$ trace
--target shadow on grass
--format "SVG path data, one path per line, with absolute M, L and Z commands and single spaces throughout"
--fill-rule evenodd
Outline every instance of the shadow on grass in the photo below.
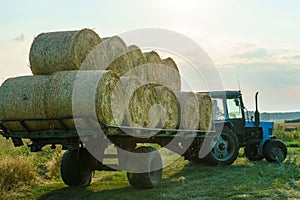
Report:
M 179 161 L 179 167 L 174 167 L 170 166 L 166 168 L 164 178 L 159 187 L 151 189 L 136 189 L 132 187 L 126 182 L 125 177 L 118 174 L 117 178 L 113 178 L 95 181 L 92 185 L 86 188 L 75 188 L 65 187 L 60 189 L 56 189 L 40 197 L 39 200 L 60 199 L 152 199 L 259 199 L 277 199 L 300 198 L 300 189 L 298 181 L 300 180 L 300 172 L 299 167 L 296 162 L 289 160 L 282 164 L 268 163 L 266 161 L 254 162 L 250 162 L 239 158 L 235 164 L 231 166 L 210 166 L 194 164 L 182 161 Z M 115 177 L 114 172 L 110 176 Z

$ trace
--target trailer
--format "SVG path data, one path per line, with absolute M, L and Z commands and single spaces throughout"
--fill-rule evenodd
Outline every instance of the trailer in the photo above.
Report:
M 129 182 L 133 187 L 140 188 L 152 188 L 158 186 L 162 179 L 163 167 L 162 157 L 157 149 L 150 145 L 143 144 L 157 144 L 183 156 L 187 160 L 198 163 L 204 162 L 213 165 L 231 165 L 237 158 L 240 148 L 244 147 L 245 156 L 250 160 L 256 161 L 265 158 L 270 162 L 283 162 L 287 155 L 287 149 L 283 142 L 277 140 L 273 133 L 273 122 L 260 122 L 258 110 L 256 108 L 255 121 L 246 118 L 245 109 L 240 91 L 220 91 L 218 92 L 209 92 L 215 104 L 213 121 L 211 130 L 206 131 L 196 130 L 141 128 L 121 126 L 114 126 L 98 121 L 100 125 L 101 129 L 85 130 L 79 130 L 69 129 L 65 122 L 67 120 L 84 120 L 88 123 L 91 123 L 93 119 L 88 116 L 71 116 L 48 118 L 0 119 L 0 134 L 8 139 L 11 138 L 15 147 L 23 145 L 23 139 L 27 139 L 31 140 L 30 149 L 33 152 L 41 151 L 44 146 L 49 145 L 54 149 L 57 145 L 61 145 L 63 150 L 66 150 L 62 158 L 61 165 L 61 175 L 64 183 L 70 186 L 78 186 L 85 187 L 91 184 L 93 171 L 98 170 L 114 171 L 118 170 L 127 172 L 127 177 Z M 30 121 L 48 121 L 46 120 L 56 121 L 64 128 L 61 130 L 51 130 L 53 129 L 39 131 L 31 130 L 27 123 Z M 2 124 L 6 122 L 17 122 L 27 131 L 17 132 L 11 132 Z M 107 148 L 112 145 L 118 150 L 114 153 L 107 153 Z M 130 132 L 141 132 L 143 137 L 135 137 Z M 105 163 L 104 159 L 116 159 L 115 163 Z M 256 106 L 257 104 L 257 94 L 256 95 Z

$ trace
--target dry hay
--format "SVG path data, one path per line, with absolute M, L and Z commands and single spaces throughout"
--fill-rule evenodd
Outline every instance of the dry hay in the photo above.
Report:
M 143 88 L 138 89 L 141 85 L 141 84 L 138 80 L 138 78 L 133 76 L 124 76 L 120 78 L 122 84 L 125 92 L 125 99 L 126 113 L 124 123 L 125 126 L 136 127 L 143 127 L 145 123 L 145 112 L 146 114 L 145 107 L 145 98 L 143 94 Z
M 134 106 L 138 116 L 140 116 L 141 123 L 142 122 L 143 122 L 142 126 L 144 127 L 153 128 L 157 128 L 160 120 L 158 116 L 160 111 L 158 105 L 158 98 L 157 93 L 154 86 L 150 84 L 146 84 L 148 85 L 143 85 L 135 90 L 131 98 L 130 99 L 130 104 Z
M 146 61 L 146 65 L 145 65 L 147 73 L 147 82 L 159 85 L 158 82 L 159 79 L 160 81 L 160 69 L 161 59 L 158 53 L 154 51 L 149 52 L 143 53 Z
M 164 71 L 166 71 L 167 72 L 160 74 L 163 76 L 163 80 L 166 81 L 166 84 L 164 84 L 176 91 L 180 91 L 181 89 L 181 83 L 180 74 L 177 66 L 175 62 L 172 58 L 168 57 L 168 58 L 162 60 L 162 65 L 164 65 Z
M 157 128 L 159 125 L 160 119 L 156 116 L 158 116 L 160 112 L 160 108 L 158 104 L 158 96 L 154 86 L 150 84 L 146 85 L 145 85 L 141 88 L 143 89 L 143 93 L 145 100 L 145 110 L 146 112 L 145 127 L 152 128 Z
M 139 66 L 145 64 L 146 60 L 143 53 L 142 52 L 140 48 L 139 50 L 139 47 L 135 45 L 129 45 L 127 49 L 132 61 L 132 63 L 134 67 Z
M 50 117 L 75 116 L 86 116 L 90 118 L 76 120 L 76 129 L 93 129 L 98 127 L 96 123 L 97 119 L 107 124 L 114 125 L 120 125 L 124 119 L 125 108 L 123 103 L 124 95 L 123 89 L 120 84 L 118 86 L 119 77 L 110 71 L 95 70 L 93 71 L 71 71 L 59 72 L 54 75 L 53 76 L 48 88 L 46 100 L 46 108 Z M 69 129 L 74 129 L 75 127 L 73 120 L 64 120 Z M 59 124 L 53 124 L 55 130 L 60 128 Z
M 87 29 L 81 29 L 83 30 L 71 31 L 55 32 L 43 33 L 37 36 L 31 46 L 29 58 L 30 60 L 30 65 L 33 75 L 42 74 L 53 74 L 54 72 L 68 70 L 76 70 L 80 69 L 81 65 L 88 55 L 95 47 L 101 43 L 101 39 L 93 30 Z
M 127 47 L 125 43 L 121 38 L 117 36 L 112 36 L 114 37 L 105 38 L 103 43 L 104 43 L 106 49 L 107 59 L 107 70 L 111 70 L 117 74 L 120 77 L 126 74 L 133 66 L 130 55 L 127 52 Z
M 175 129 L 178 127 L 180 119 L 180 107 L 176 96 L 172 90 L 166 87 L 163 87 L 159 86 L 161 87 L 156 87 L 156 90 L 158 94 L 159 102 L 160 107 L 161 105 L 160 121 L 161 127 L 165 129 Z
M 199 106 L 198 101 L 196 95 L 192 92 L 175 92 L 175 94 L 177 98 L 180 105 L 180 124 L 179 128 L 182 129 L 195 130 L 199 128 Z
M 146 59 L 145 59 L 144 55 L 139 47 L 135 45 L 130 45 L 132 46 L 127 47 L 127 50 L 130 57 L 132 61 L 133 67 L 130 72 L 129 75 L 136 76 L 140 81 L 145 82 L 147 79 L 147 72 L 144 65 L 146 63 Z
M 28 76 L 12 78 L 6 80 L 0 88 L 0 119 L 9 119 L 32 118 L 43 118 L 47 117 L 46 112 L 44 105 L 45 99 L 46 87 L 49 82 L 50 78 L 49 76 L 39 75 L 37 76 Z M 49 123 L 44 121 L 26 121 L 27 126 L 31 129 L 36 130 L 40 130 L 49 129 Z M 10 131 L 25 131 L 25 127 L 21 126 L 19 122 L 3 122 L 3 125 Z
M 197 99 L 198 97 L 199 107 L 199 129 L 202 130 L 206 131 L 211 129 L 212 124 L 213 106 L 211 96 L 208 94 L 204 94 L 196 93 Z

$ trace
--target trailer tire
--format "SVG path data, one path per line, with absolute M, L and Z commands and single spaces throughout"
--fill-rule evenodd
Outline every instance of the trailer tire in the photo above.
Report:
M 287 155 L 287 148 L 285 144 L 282 141 L 278 140 L 270 140 L 269 142 L 268 140 L 264 146 L 264 155 L 267 161 L 270 162 L 275 162 L 282 163 L 285 159 Z
M 142 161 L 141 165 L 144 165 L 141 167 L 150 171 L 143 173 L 134 173 L 128 172 L 127 175 L 128 180 L 130 184 L 131 185 L 136 188 L 152 188 L 157 187 L 160 183 L 162 179 L 162 159 L 159 153 L 155 148 L 151 147 L 147 147 L 143 146 L 144 147 L 140 147 L 135 150 L 136 153 L 149 153 L 149 157 L 147 154 L 146 159 L 147 160 Z M 153 167 L 155 169 L 157 169 L 152 171 Z M 136 163 L 131 163 L 134 164 Z
M 259 156 L 258 148 L 258 144 L 254 143 L 252 144 L 246 144 L 245 148 L 244 149 L 244 153 L 246 158 L 251 161 L 258 161 L 263 159 L 263 156 Z
M 61 175 L 62 179 L 66 185 L 71 186 L 76 186 L 85 187 L 89 186 L 92 180 L 92 176 L 93 172 L 90 167 L 90 162 L 91 156 L 89 152 L 85 149 L 81 148 L 77 150 L 69 150 L 65 152 L 62 158 L 60 171 L 61 169 Z
M 204 158 L 206 162 L 210 165 L 231 165 L 237 158 L 239 151 L 240 145 L 239 147 L 239 142 L 238 138 L 234 132 L 230 128 L 226 127 L 224 127 L 222 132 L 221 134 L 218 138 L 215 145 L 214 146 L 210 153 Z

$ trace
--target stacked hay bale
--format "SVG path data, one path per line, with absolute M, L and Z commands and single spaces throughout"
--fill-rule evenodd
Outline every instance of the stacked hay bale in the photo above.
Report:
M 94 123 L 97 119 L 107 124 L 116 125 L 120 125 L 124 117 L 125 109 L 123 105 L 124 93 L 123 88 L 117 84 L 119 81 L 119 77 L 111 71 L 95 70 L 93 71 L 69 71 L 59 72 L 53 75 L 47 89 L 45 105 L 49 117 L 74 116 L 80 116 L 76 122 L 76 128 L 73 119 L 65 120 L 65 123 L 69 129 L 93 129 L 98 127 Z M 95 117 L 92 121 L 86 118 L 81 119 L 81 116 L 88 117 Z M 55 129 L 61 129 L 60 125 L 56 123 Z
M 123 88 L 117 85 L 119 79 L 117 75 L 110 71 L 94 70 L 96 71 L 69 71 L 59 72 L 53 75 L 49 76 L 38 75 L 34 76 L 19 77 L 7 80 L 0 89 L 0 93 L 2 96 L 0 103 L 0 119 L 7 119 L 38 118 L 36 119 L 65 117 L 80 116 L 77 120 L 75 126 L 74 119 L 65 119 L 64 123 L 68 129 L 96 129 L 98 120 L 111 125 L 121 125 L 125 113 L 123 104 L 124 94 Z M 65 128 L 56 120 L 35 120 L 26 122 L 27 127 L 32 130 L 62 130 Z M 18 122 L 4 122 L 3 124 L 9 131 L 25 131 L 25 128 Z M 93 121 L 84 117 L 94 117 Z
M 47 85 L 50 80 L 50 77 L 40 75 L 42 76 L 27 76 L 7 79 L 0 88 L 0 119 L 12 119 L 35 118 L 46 118 L 47 116 L 44 104 Z M 49 123 L 45 121 L 28 121 L 27 124 L 29 127 L 35 130 L 44 130 L 45 128 L 49 129 L 50 127 Z M 13 122 L 3 122 L 3 124 L 8 130 L 13 131 L 23 131 L 26 129 L 17 121 Z
M 136 76 L 124 76 L 122 77 L 121 78 L 121 82 L 124 88 L 124 91 L 126 91 L 124 105 L 126 106 L 125 111 L 126 112 L 125 117 L 124 124 L 122 125 L 133 127 L 143 127 L 145 123 L 145 112 L 146 114 L 145 104 L 146 100 L 144 95 L 144 91 L 141 87 L 141 84 Z
M 34 75 L 48 75 L 58 71 L 71 70 L 77 70 L 79 69 L 89 53 L 98 45 L 102 42 L 101 38 L 93 31 L 89 29 L 84 29 L 77 31 L 69 31 L 55 32 L 43 33 L 37 36 L 33 42 L 31 46 L 29 57 L 31 70 Z M 105 62 L 106 58 L 106 55 L 102 53 L 98 60 Z M 94 63 L 89 63 L 89 68 L 93 69 L 97 67 Z
M 179 128 L 182 129 L 193 130 L 197 130 L 199 127 L 199 104 L 195 93 L 191 92 L 175 92 L 175 94 L 178 100 L 180 107 L 180 114 L 181 118 L 180 119 L 180 123 Z
M 161 84 L 160 83 L 160 75 L 161 71 L 160 70 L 161 59 L 158 53 L 154 51 L 150 51 L 152 52 L 148 52 L 144 53 L 145 61 L 145 65 L 147 76 L 146 82 L 151 83 L 158 85 L 163 85 Z
M 127 48 L 127 50 L 133 65 L 133 67 L 130 71 L 128 75 L 138 77 L 139 81 L 143 84 L 147 82 L 147 71 L 144 64 L 146 63 L 146 59 L 144 55 L 139 47 L 135 45 L 132 45 Z
M 141 49 L 134 45 L 127 47 L 124 41 L 118 36 L 102 39 L 93 31 L 89 29 L 85 29 L 77 31 L 71 31 L 44 33 L 37 36 L 32 44 L 29 57 L 31 70 L 34 76 L 20 77 L 7 80 L 0 89 L 0 119 L 41 118 L 73 116 L 74 118 L 63 120 L 67 127 L 63 127 L 57 120 L 46 120 L 26 121 L 27 126 L 33 130 L 60 130 L 65 128 L 70 129 L 99 129 L 99 121 L 112 125 L 122 125 L 136 127 L 175 129 L 179 128 L 193 130 L 197 129 L 208 130 L 211 126 L 211 100 L 209 95 L 196 95 L 192 92 L 180 92 L 181 82 L 178 67 L 172 58 L 161 59 L 158 53 L 154 51 L 143 53 Z M 19 122 L 4 122 L 3 124 L 9 131 L 25 131 Z
M 199 130 L 206 131 L 210 130 L 212 127 L 212 121 L 213 109 L 213 105 L 211 97 L 209 94 L 206 94 L 196 93 L 199 105 Z
M 160 116 L 156 116 L 160 118 L 160 128 L 167 129 L 175 129 L 179 126 L 180 118 L 180 105 L 176 96 L 174 92 L 169 88 L 160 86 L 155 88 L 158 94 L 159 100 L 159 104 L 161 108 Z
M 107 66 L 103 66 L 106 67 L 102 69 L 111 70 L 116 73 L 119 77 L 121 77 L 131 70 L 133 67 L 132 61 L 130 55 L 128 54 L 127 47 L 125 43 L 121 38 L 117 36 L 112 36 L 114 37 L 105 38 L 103 43 L 107 51 L 106 50 L 107 56 Z
M 178 67 L 175 62 L 172 58 L 168 57 L 168 58 L 162 60 L 163 70 L 164 68 L 164 73 L 160 74 L 163 76 L 163 80 L 167 83 L 164 85 L 166 85 L 171 88 L 175 91 L 180 91 L 181 89 L 181 84 L 180 75 Z

